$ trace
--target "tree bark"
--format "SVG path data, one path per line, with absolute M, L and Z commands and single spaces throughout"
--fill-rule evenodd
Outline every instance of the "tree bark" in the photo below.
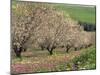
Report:
M 53 48 L 47 48 L 48 52 L 49 50 L 50 55 L 53 55 Z
M 75 51 L 77 51 L 79 49 L 75 47 Z
M 41 50 L 44 50 L 44 48 L 45 47 L 41 46 Z
M 21 58 L 22 47 L 21 49 L 21 46 L 18 50 L 17 46 L 15 49 L 14 47 L 14 51 L 16 55 L 16 57 Z
M 68 45 L 66 48 L 66 52 L 68 53 L 70 48 Z
M 53 49 L 50 50 L 50 55 L 53 55 Z

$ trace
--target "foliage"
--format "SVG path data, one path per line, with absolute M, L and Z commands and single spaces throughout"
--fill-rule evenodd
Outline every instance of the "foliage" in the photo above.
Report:
M 82 53 L 81 55 L 77 56 L 73 59 L 70 61 L 66 63 L 60 64 L 58 68 L 59 69 L 61 69 L 61 65 L 62 67 L 63 65 L 62 70 L 69 70 L 67 71 L 72 70 L 85 70 L 96 69 L 96 52 L 95 47 L 91 47 L 91 48 L 86 49 L 87 51 Z M 76 65 L 76 66 L 75 67 L 75 65 Z
M 78 66 L 80 70 L 85 69 L 95 69 L 96 67 L 96 52 L 95 48 L 89 48 L 91 49 L 87 50 L 87 52 L 82 54 L 81 56 L 77 57 L 73 60 L 73 63 L 78 63 Z

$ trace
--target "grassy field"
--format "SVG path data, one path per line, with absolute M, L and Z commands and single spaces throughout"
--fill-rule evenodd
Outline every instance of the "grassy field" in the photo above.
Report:
M 96 11 L 95 6 L 91 6 L 79 5 L 63 4 L 55 4 L 54 6 L 59 10 L 66 12 L 65 13 L 66 16 L 66 13 L 69 13 L 72 18 L 79 21 L 88 23 L 93 24 L 95 24 Z

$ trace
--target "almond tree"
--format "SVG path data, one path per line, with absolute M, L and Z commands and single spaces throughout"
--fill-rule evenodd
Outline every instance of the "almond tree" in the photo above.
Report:
M 13 8 L 12 6 L 12 19 L 11 32 L 12 48 L 14 51 L 17 57 L 21 57 L 21 53 L 25 47 L 24 45 L 30 40 L 33 35 L 34 37 L 34 32 L 36 28 L 37 28 L 39 24 L 37 23 L 41 20 L 37 20 L 37 18 L 35 18 L 35 14 L 37 16 L 35 13 L 35 8 L 34 10 L 33 4 L 30 3 L 16 2 L 16 4 Z
M 49 10 L 45 8 L 45 11 L 44 12 L 38 11 L 37 14 L 41 12 L 41 14 L 37 15 L 41 17 L 39 18 L 41 21 L 40 25 L 35 33 L 35 37 L 37 37 L 37 42 L 42 49 L 45 48 L 49 51 L 50 55 L 54 54 L 53 53 L 53 51 L 56 47 L 60 45 L 60 43 L 64 42 L 66 38 L 67 35 L 70 34 L 69 28 L 70 30 L 73 25 L 77 25 L 77 23 L 70 18 L 69 15 L 65 16 L 64 17 L 64 12 L 60 12 L 56 11 L 53 9 L 49 9 Z

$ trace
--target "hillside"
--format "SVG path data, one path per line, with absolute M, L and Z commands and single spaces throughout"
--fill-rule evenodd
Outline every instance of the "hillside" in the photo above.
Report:
M 79 5 L 65 4 L 55 4 L 54 6 L 59 10 L 66 12 L 65 13 L 66 16 L 66 13 L 69 13 L 72 18 L 79 21 L 88 23 L 93 24 L 95 24 L 96 11 L 95 6 L 91 6 Z

